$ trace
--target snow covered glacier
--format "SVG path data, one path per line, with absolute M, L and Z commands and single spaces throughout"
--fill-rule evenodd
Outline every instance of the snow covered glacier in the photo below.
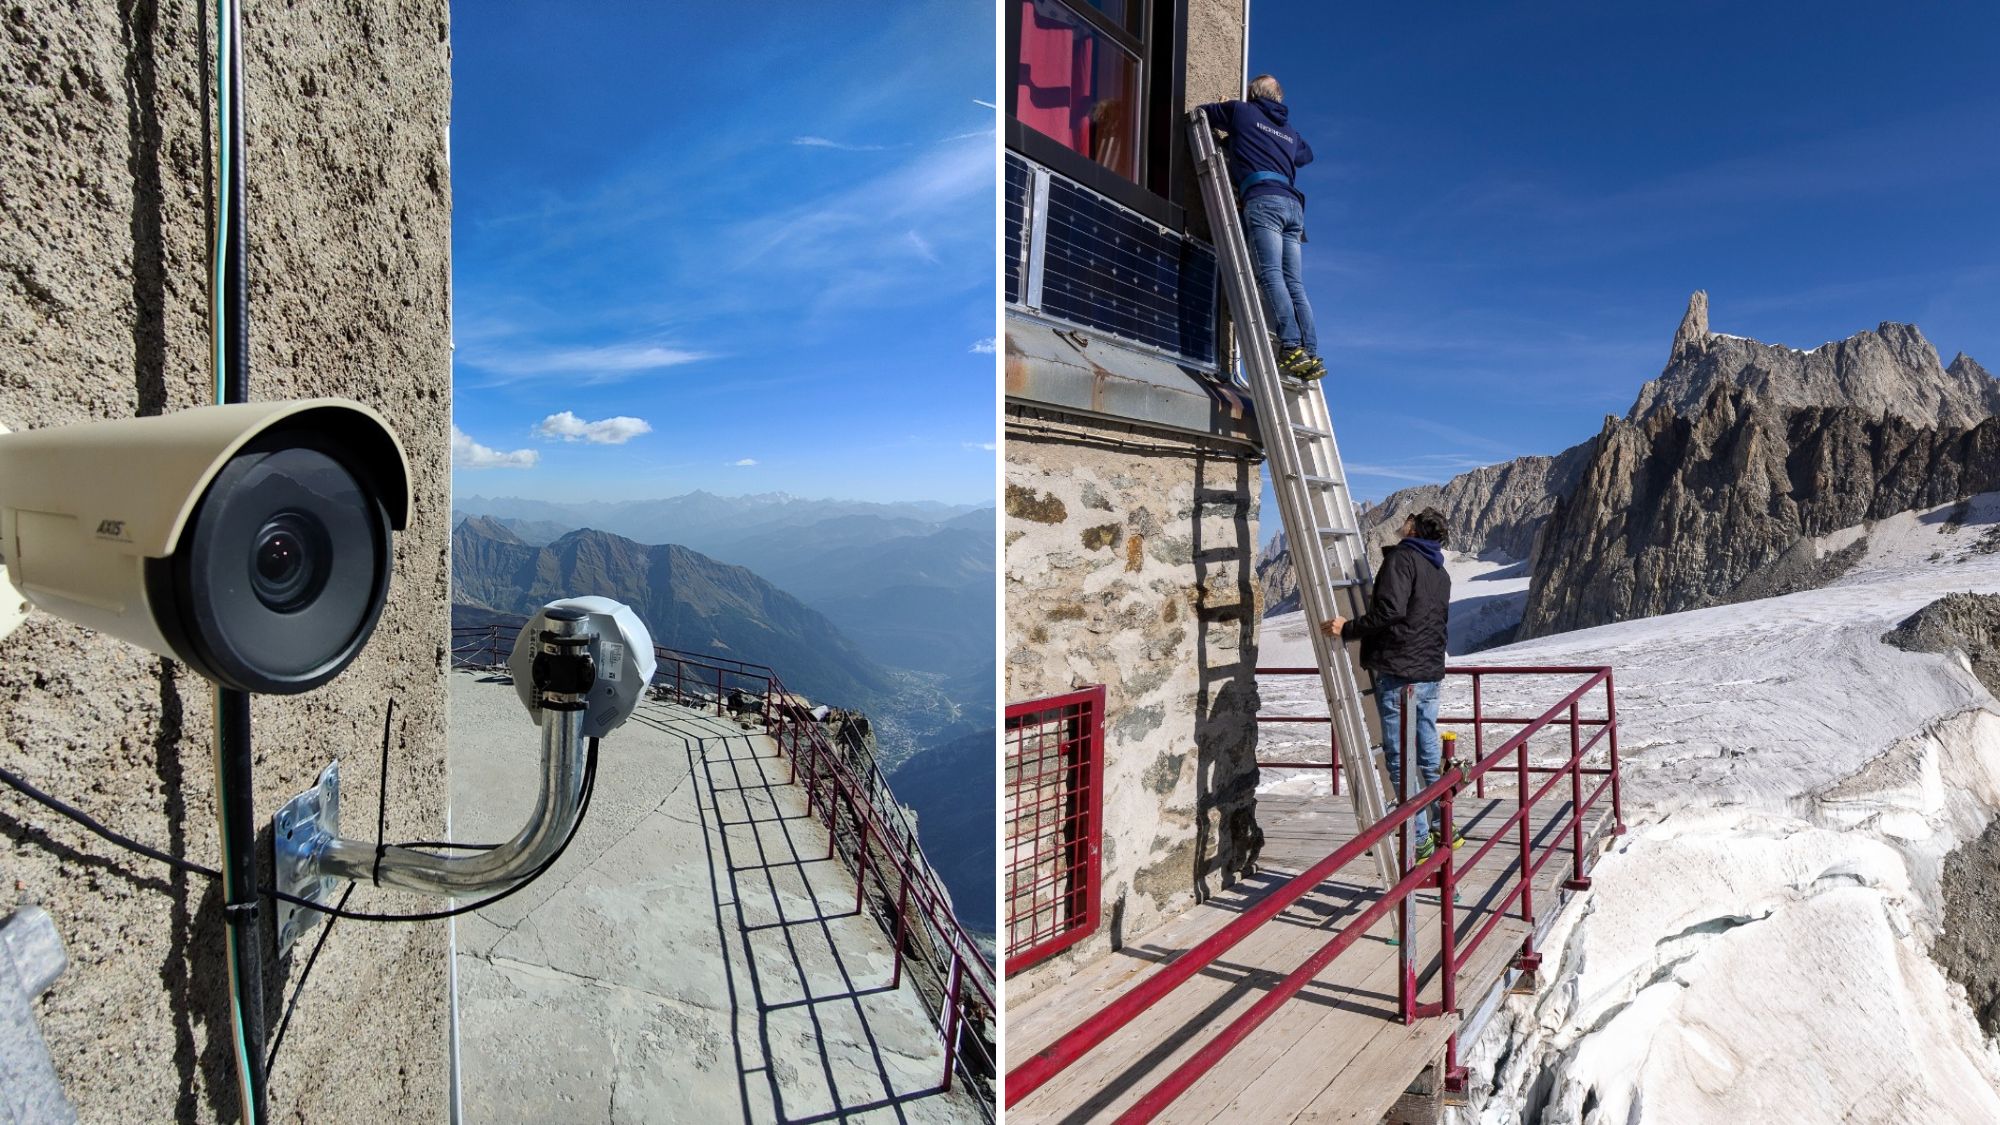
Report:
M 1980 834 L 2000 806 L 2000 706 L 1960 656 L 1910 653 L 1882 642 L 1884 632 L 1950 591 L 2000 593 L 2000 554 L 1992 553 L 2000 494 L 1954 510 L 1907 513 L 1818 541 L 1829 554 L 1865 539 L 1861 561 L 1831 587 L 1556 635 L 1479 653 L 1479 663 L 1612 664 L 1616 669 L 1627 823 L 1630 827 L 1547 938 L 1541 990 L 1509 1000 L 1468 1055 L 1475 1086 L 1465 1120 L 1576 1123 L 1681 1122 L 2000 1122 L 2000 1050 L 1983 1035 L 1963 992 L 1927 953 L 1942 924 L 1940 880 L 1945 855 Z M 1521 570 L 1463 560 L 1455 563 L 1455 605 L 1480 620 L 1463 634 L 1486 634 L 1526 590 Z M 1311 663 L 1297 613 L 1267 620 L 1259 664 Z M 1268 709 L 1318 708 L 1314 682 L 1269 680 L 1262 687 Z M 1267 770 L 1266 787 L 1325 787 L 1319 779 Z M 1266 727 L 1266 743 L 1304 736 Z

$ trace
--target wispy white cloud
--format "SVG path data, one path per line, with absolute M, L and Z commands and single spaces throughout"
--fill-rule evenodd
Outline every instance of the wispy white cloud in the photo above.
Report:
M 540 454 L 532 449 L 522 449 L 510 452 L 502 452 L 477 442 L 454 425 L 451 431 L 453 468 L 474 470 L 497 468 L 526 469 L 534 467 L 538 463 Z
M 756 459 L 746 457 L 730 463 L 730 467 L 754 467 L 760 463 Z
M 591 422 L 586 421 L 570 410 L 546 416 L 535 428 L 535 433 L 546 439 L 572 442 L 581 441 L 593 444 L 619 445 L 652 431 L 651 425 L 643 419 L 629 416 L 618 416 Z
M 968 350 L 973 353 L 980 354 L 994 354 L 996 350 L 996 337 L 986 337 L 974 342 Z
M 937 264 L 940 260 L 929 241 L 915 230 L 908 230 L 905 237 L 921 258 L 933 264 Z
M 842 142 L 823 137 L 807 135 L 793 137 L 790 143 L 796 146 L 823 148 L 844 151 L 880 151 L 888 147 L 881 144 L 862 144 Z
M 981 106 L 990 110 L 997 110 L 997 104 L 976 98 L 972 100 L 975 105 Z
M 965 442 L 961 443 L 963 449 L 970 450 L 977 450 L 991 452 L 996 451 L 996 443 L 989 441 L 987 442 Z
M 468 364 L 507 382 L 541 377 L 562 377 L 587 384 L 618 382 L 645 373 L 715 358 L 712 353 L 648 342 L 630 342 L 596 346 L 547 349 L 493 347 L 480 349 L 464 357 Z
M 1455 454 L 1439 454 L 1415 457 L 1399 462 L 1387 464 L 1360 462 L 1349 462 L 1344 466 L 1350 476 L 1379 478 L 1422 483 L 1441 483 L 1461 473 L 1488 465 L 1491 461 Z

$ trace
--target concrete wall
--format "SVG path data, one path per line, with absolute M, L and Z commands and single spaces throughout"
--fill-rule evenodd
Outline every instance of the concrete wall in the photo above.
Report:
M 1009 404 L 1006 440 L 1006 699 L 1021 702 L 1100 683 L 1107 685 L 1102 857 L 1104 922 L 1089 940 L 1007 983 L 1012 996 L 1026 996 L 1064 977 L 1075 961 L 1102 953 L 1231 881 L 1254 860 L 1262 837 L 1255 820 L 1254 627 L 1259 615 L 1252 569 L 1257 527 L 1258 469 L 1247 448 Z
M 1184 110 L 1208 103 L 1244 97 L 1244 15 L 1247 0 L 1188 0 L 1188 36 L 1185 55 Z M 1191 228 L 1200 238 L 1209 239 L 1208 224 L 1191 164 L 1184 158 L 1179 164 L 1183 182 L 1177 185 L 1178 197 L 1186 203 Z M 1186 151 L 1185 129 L 1176 131 L 1176 144 Z
M 449 289 L 448 50 L 446 0 L 323 0 L 308 4 L 246 4 L 254 396 L 346 395 L 372 404 L 395 422 L 411 458 L 417 501 L 381 626 L 359 660 L 330 685 L 303 696 L 256 702 L 257 814 L 262 823 L 334 756 L 346 760 L 345 827 L 371 831 L 385 702 L 397 700 L 389 838 L 432 837 L 444 827 L 444 713 L 441 665 L 448 627 Z M 208 19 L 199 3 L 21 0 L 0 11 L 0 419 L 13 429 L 180 409 L 208 401 L 206 258 Z M 108 846 L 62 819 L 0 790 L 0 867 L 11 902 L 40 902 L 56 917 L 73 966 L 37 1007 L 61 1077 L 85 1122 L 234 1121 L 222 929 L 213 886 Z M 179 667 L 37 613 L 0 647 L 0 760 L 133 836 L 207 865 L 217 864 L 208 686 Z M 334 930 L 300 1003 L 270 1083 L 275 1121 L 438 1121 L 446 1114 L 445 927 L 342 923 Z M 302 954 L 266 972 L 273 1012 L 297 976 Z M 361 890 L 351 905 L 394 909 L 414 901 Z

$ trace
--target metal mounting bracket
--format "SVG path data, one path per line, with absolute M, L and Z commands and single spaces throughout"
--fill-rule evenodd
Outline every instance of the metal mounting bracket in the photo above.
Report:
M 339 879 L 322 873 L 319 859 L 324 846 L 339 835 L 339 765 L 337 759 L 323 770 L 314 786 L 285 803 L 273 818 L 276 887 L 279 891 L 318 903 L 328 902 Z M 280 900 L 277 904 L 276 936 L 278 956 L 283 957 L 297 939 L 322 921 L 320 912 Z

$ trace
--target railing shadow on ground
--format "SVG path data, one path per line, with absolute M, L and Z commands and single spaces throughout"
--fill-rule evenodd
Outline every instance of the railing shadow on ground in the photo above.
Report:
M 696 803 L 709 860 L 718 938 L 725 948 L 739 1085 L 746 1122 L 772 1120 L 800 1125 L 886 1111 L 902 1122 L 910 1119 L 904 1107 L 943 1094 L 943 1085 L 897 1073 L 884 1039 L 909 1033 L 909 1026 L 877 1028 L 890 1015 L 868 1001 L 895 992 L 879 967 L 862 963 L 835 928 L 860 914 L 851 895 L 839 886 L 847 873 L 814 832 L 799 824 L 811 815 L 787 811 L 790 768 L 778 753 L 757 753 L 757 741 L 728 722 L 707 718 L 710 728 L 686 744 L 690 769 L 698 780 Z M 854 1052 L 819 1051 L 818 1083 L 796 1076 L 787 1089 L 785 1042 L 781 1023 L 802 1021 L 815 1043 L 852 1045 Z M 754 1020 L 754 1034 L 745 1034 L 744 1020 Z
M 996 994 L 991 963 L 952 911 L 950 900 L 916 838 L 915 829 L 872 760 L 864 770 L 834 746 L 819 722 L 821 715 L 787 690 L 771 668 L 728 657 L 689 653 L 655 645 L 658 665 L 649 690 L 649 705 L 672 705 L 713 721 L 715 737 L 749 743 L 738 718 L 761 730 L 778 747 L 777 755 L 752 755 L 758 762 L 756 782 L 717 786 L 715 792 L 763 790 L 767 798 L 779 787 L 799 786 L 805 797 L 805 815 L 768 819 L 790 835 L 786 820 L 814 819 L 826 827 L 829 853 L 815 861 L 853 873 L 853 914 L 866 913 L 892 941 L 893 968 L 884 992 L 908 983 L 929 1009 L 945 1051 L 940 1082 L 924 1093 L 890 1096 L 876 1104 L 848 1106 L 834 1116 L 893 1107 L 964 1082 L 981 1117 L 992 1121 L 997 1093 Z M 502 674 L 524 619 L 453 628 L 450 656 L 452 667 Z M 784 778 L 769 774 L 782 762 Z M 793 1121 L 826 1120 L 823 1114 Z

